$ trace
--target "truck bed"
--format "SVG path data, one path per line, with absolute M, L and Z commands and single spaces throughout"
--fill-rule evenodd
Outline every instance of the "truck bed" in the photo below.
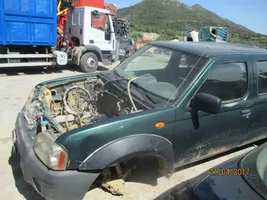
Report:
M 18 45 L 41 46 L 55 46 L 57 39 L 57 17 L 56 12 L 57 0 L 0 0 L 0 45 Z

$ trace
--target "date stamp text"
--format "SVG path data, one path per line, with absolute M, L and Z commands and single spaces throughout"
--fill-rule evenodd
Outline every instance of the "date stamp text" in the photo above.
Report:
M 211 168 L 209 171 L 210 176 L 236 176 L 249 175 L 250 171 L 250 168 Z

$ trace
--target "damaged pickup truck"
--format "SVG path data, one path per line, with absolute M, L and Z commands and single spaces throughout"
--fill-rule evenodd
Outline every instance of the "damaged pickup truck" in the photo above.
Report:
M 38 84 L 30 94 L 24 107 L 18 115 L 15 128 L 13 132 L 14 150 L 19 152 L 21 159 L 20 164 L 25 180 L 32 185 L 37 192 L 47 200 L 61 200 L 66 199 L 71 200 L 82 199 L 93 183 L 97 182 L 115 194 L 121 194 L 117 181 L 126 179 L 133 160 L 143 156 L 153 157 L 157 160 L 159 172 L 167 177 L 171 176 L 175 168 L 200 160 L 267 137 L 267 124 L 266 120 L 267 108 L 267 50 L 229 44 L 207 43 L 156 42 L 147 45 L 128 58 L 112 71 L 98 72 L 57 79 Z M 155 54 L 156 49 L 165 53 Z

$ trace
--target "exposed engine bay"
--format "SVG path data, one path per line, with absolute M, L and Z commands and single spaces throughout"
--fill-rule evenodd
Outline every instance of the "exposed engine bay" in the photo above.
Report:
M 129 114 L 147 109 L 142 103 L 133 100 L 129 91 L 127 95 L 127 89 L 118 87 L 111 81 L 104 80 L 102 77 L 89 77 L 91 78 L 84 79 L 74 82 L 65 83 L 47 88 L 43 88 L 44 98 L 47 106 L 46 106 L 50 120 L 56 123 L 58 132 L 65 132 L 93 123 L 110 118 Z
M 85 77 L 77 78 L 73 77 L 60 80 L 51 81 L 46 84 L 40 84 L 35 87 L 30 94 L 22 111 L 27 124 L 27 130 L 32 134 L 29 138 L 29 142 L 32 146 L 35 153 L 42 163 L 50 169 L 57 170 L 66 170 L 69 164 L 69 156 L 65 149 L 55 141 L 66 132 L 88 125 L 99 122 L 101 125 L 111 118 L 129 115 L 133 113 L 143 111 L 151 108 L 146 102 L 138 96 L 142 94 L 141 92 L 131 91 L 131 83 L 136 77 L 130 78 L 110 79 L 101 74 L 93 77 Z M 133 167 L 127 164 L 129 160 L 126 160 L 102 171 L 96 182 L 103 188 L 116 195 L 123 195 L 123 186 L 125 181 L 130 174 Z

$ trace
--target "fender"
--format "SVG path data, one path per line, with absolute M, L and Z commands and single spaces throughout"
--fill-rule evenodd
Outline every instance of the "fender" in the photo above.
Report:
M 98 58 L 98 59 L 101 63 L 103 60 L 103 58 L 102 53 L 100 48 L 94 45 L 84 45 L 86 46 L 82 46 L 78 47 L 78 51 L 76 51 L 73 53 L 73 57 L 75 57 L 76 64 L 79 65 L 80 63 L 80 59 L 83 54 L 87 52 L 92 52 L 96 54 Z
M 79 167 L 79 170 L 98 170 L 108 168 L 113 166 L 116 164 L 126 160 L 132 158 L 143 155 L 149 155 L 157 157 L 159 162 L 160 170 L 164 176 L 170 176 L 174 171 L 174 160 L 172 143 L 165 138 L 157 135 L 145 134 L 137 134 L 118 139 L 107 144 L 101 147 L 88 156 L 81 164 Z

